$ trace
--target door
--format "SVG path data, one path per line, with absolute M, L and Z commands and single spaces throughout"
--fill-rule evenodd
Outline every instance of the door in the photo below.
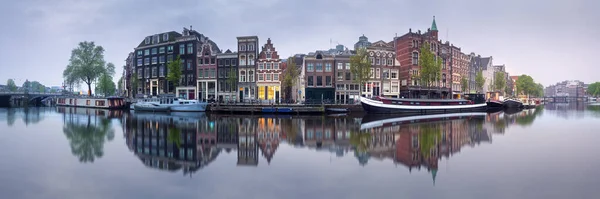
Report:
M 276 103 L 279 103 L 279 93 L 280 95 L 279 91 L 275 91 L 275 99 Z
M 242 103 L 244 98 L 244 94 L 243 90 L 241 90 L 239 91 L 239 95 L 240 99 L 239 97 L 239 102 Z

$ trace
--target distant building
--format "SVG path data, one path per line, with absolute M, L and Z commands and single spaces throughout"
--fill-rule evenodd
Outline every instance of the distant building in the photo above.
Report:
M 399 74 L 400 66 L 396 60 L 396 54 L 393 42 L 377 41 L 367 48 L 368 56 L 372 66 L 371 71 L 372 75 L 369 82 L 362 86 L 361 95 L 366 97 L 381 96 L 396 98 L 399 98 L 400 90 L 400 85 Z
M 335 99 L 335 88 L 333 84 L 334 70 L 334 66 L 335 62 L 334 55 L 322 51 L 318 51 L 308 55 L 304 57 L 304 77 L 306 81 L 304 90 L 305 94 L 305 100 L 321 101 L 322 100 L 330 100 L 333 102 Z
M 294 85 L 291 89 L 291 99 L 298 101 L 305 99 L 304 95 L 305 93 L 305 78 L 304 57 L 307 55 L 301 54 L 295 54 L 292 58 L 292 59 L 287 61 L 290 63 L 294 63 L 297 68 L 299 72 L 298 78 L 296 78 Z
M 258 66 L 256 70 L 257 78 L 256 84 L 258 89 L 257 99 L 262 100 L 267 100 L 271 102 L 275 102 L 281 100 L 281 84 L 283 76 L 282 75 L 281 60 L 275 48 L 271 42 L 269 37 L 266 44 L 262 48 L 258 57 Z
M 475 55 L 475 53 L 472 53 L 468 56 L 470 57 L 469 70 L 469 74 L 468 78 L 469 84 L 469 93 L 474 93 L 483 92 L 478 89 L 476 81 L 476 77 L 478 73 L 482 71 L 482 68 L 481 63 L 482 59 L 480 55 Z
M 199 46 L 197 56 L 198 63 L 197 68 L 197 85 L 198 95 L 197 99 L 201 101 L 211 101 L 217 99 L 217 83 L 218 79 L 217 74 L 217 54 L 221 53 L 218 47 L 212 43 L 206 42 Z
M 238 80 L 237 76 L 238 72 L 237 63 L 238 63 L 237 56 L 237 52 L 233 52 L 228 49 L 223 53 L 217 54 L 218 78 L 217 76 L 218 94 L 218 101 L 222 102 L 225 101 L 237 101 L 238 88 L 237 85 Z
M 359 37 L 359 40 L 356 44 L 355 42 L 354 49 L 355 51 L 360 48 L 365 48 L 371 46 L 371 42 L 369 42 L 367 37 L 363 35 Z
M 335 70 L 336 75 L 335 82 L 336 89 L 335 87 L 336 96 L 335 101 L 338 103 L 344 103 L 344 104 L 352 102 L 356 103 L 359 99 L 359 84 L 353 82 L 355 77 L 351 74 L 350 65 L 350 57 L 355 54 L 349 51 L 345 51 L 335 55 Z
M 483 77 L 485 78 L 485 82 L 483 86 L 483 93 L 488 93 L 493 91 L 492 86 L 494 79 L 494 75 L 495 69 L 493 66 L 493 57 L 492 56 L 488 57 L 481 58 L 481 64 Z

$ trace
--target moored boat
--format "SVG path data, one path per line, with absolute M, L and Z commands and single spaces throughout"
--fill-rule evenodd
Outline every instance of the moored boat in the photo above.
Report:
M 135 111 L 146 111 L 159 112 L 163 111 L 182 112 L 205 112 L 207 107 L 208 103 L 202 102 L 197 101 L 199 100 L 186 100 L 180 99 L 173 97 L 163 97 L 161 98 L 153 98 L 141 99 L 137 102 L 132 104 Z
M 504 108 L 512 109 L 516 109 L 523 108 L 523 103 L 521 101 L 513 99 L 507 99 L 502 103 L 504 104 Z
M 482 98 L 477 100 L 478 104 L 471 100 L 463 99 L 414 99 L 392 98 L 377 97 L 372 99 L 361 97 L 360 100 L 364 110 L 369 113 L 393 114 L 398 113 L 412 113 L 429 114 L 436 113 L 459 112 L 466 112 L 487 111 L 487 105 Z
M 501 101 L 493 100 L 489 100 L 491 101 L 487 101 L 486 103 L 488 107 L 488 109 L 500 109 L 504 108 L 504 103 Z
M 91 108 L 114 109 L 121 109 L 125 108 L 125 104 L 124 98 L 120 97 L 95 98 L 91 97 L 87 98 L 88 97 L 58 97 L 56 105 L 59 106 L 80 107 Z

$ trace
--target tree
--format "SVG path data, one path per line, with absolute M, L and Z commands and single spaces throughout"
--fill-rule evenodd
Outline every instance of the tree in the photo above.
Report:
M 35 92 L 45 92 L 46 87 L 37 81 L 34 81 L 30 83 L 30 91 Z
M 350 57 L 350 70 L 351 72 L 354 76 L 353 82 L 359 84 L 359 92 L 363 91 L 362 90 L 362 85 L 363 87 L 366 82 L 368 82 L 372 74 L 371 71 L 371 63 L 368 58 L 368 54 L 366 49 L 364 48 L 359 48 L 356 53 L 356 54 Z
M 520 75 L 516 82 L 517 91 L 517 95 L 519 94 L 523 94 L 528 96 L 534 94 L 535 94 L 537 85 L 534 81 L 533 78 L 527 75 Z
M 30 82 L 27 80 L 23 83 L 22 88 L 26 91 L 30 91 L 31 87 L 31 82 Z
M 78 47 L 72 50 L 71 55 L 68 66 L 63 72 L 63 76 L 67 84 L 72 85 L 82 82 L 88 85 L 88 95 L 91 96 L 91 84 L 106 72 L 104 57 L 104 50 L 102 46 L 96 46 L 94 42 L 89 42 L 85 41 L 79 43 Z
M 284 72 L 283 83 L 284 88 L 285 86 L 285 93 L 286 99 L 291 99 L 292 93 L 292 88 L 296 83 L 298 81 L 296 81 L 300 73 L 300 71 L 293 60 L 294 60 L 294 57 L 289 57 L 288 60 L 288 65 Z
M 600 96 L 600 82 L 597 82 L 593 83 L 588 86 L 587 93 L 592 96 L 596 97 Z
M 232 92 L 237 90 L 236 84 L 238 81 L 237 72 L 235 68 L 231 66 L 228 77 L 227 82 L 229 85 L 230 90 L 228 91 Z
M 114 64 L 110 63 L 108 63 L 104 73 L 100 76 L 96 85 L 96 94 L 100 93 L 104 96 L 109 96 L 114 94 L 116 90 L 116 87 L 114 82 L 111 77 L 115 74 L 115 69 Z
M 478 92 L 483 92 L 483 87 L 485 83 L 486 79 L 483 76 L 483 74 L 481 70 L 477 73 L 477 74 L 475 79 L 477 88 L 480 91 Z
M 8 79 L 7 82 L 7 87 L 9 91 L 14 92 L 17 90 L 17 87 L 13 79 Z
M 504 90 L 505 94 L 509 96 L 512 96 L 513 95 L 513 91 L 511 87 L 507 86 L 506 86 Z
M 428 88 L 432 87 L 434 82 L 438 82 L 441 78 L 441 59 L 438 59 L 436 55 L 431 51 L 430 44 L 426 41 L 420 48 L 419 62 L 420 68 L 420 79 Z M 428 94 L 429 96 L 429 91 Z
M 463 92 L 463 93 L 467 93 L 468 85 L 468 79 L 467 81 L 466 77 L 462 77 L 461 82 L 461 88 Z
M 124 77 L 122 77 L 124 76 L 120 77 L 118 81 L 117 86 L 118 89 L 117 89 L 119 93 L 117 94 L 122 95 L 123 89 L 124 89 L 123 86 L 123 81 Z
M 168 74 L 166 79 L 171 82 L 172 82 L 175 87 L 178 86 L 180 80 L 182 75 L 182 62 L 179 55 L 178 55 L 176 59 L 176 60 L 169 62 L 167 68 L 168 66 Z
M 504 91 L 504 89 L 506 85 L 505 73 L 500 71 L 499 71 L 495 73 L 494 82 L 494 90 L 500 92 Z

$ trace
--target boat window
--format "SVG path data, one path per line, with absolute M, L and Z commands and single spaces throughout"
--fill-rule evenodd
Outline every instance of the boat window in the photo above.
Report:
M 411 105 L 415 104 L 413 103 L 415 102 L 410 102 Z
M 420 102 L 416 102 L 417 105 L 420 105 Z
M 179 102 L 179 104 L 183 104 L 183 102 Z

